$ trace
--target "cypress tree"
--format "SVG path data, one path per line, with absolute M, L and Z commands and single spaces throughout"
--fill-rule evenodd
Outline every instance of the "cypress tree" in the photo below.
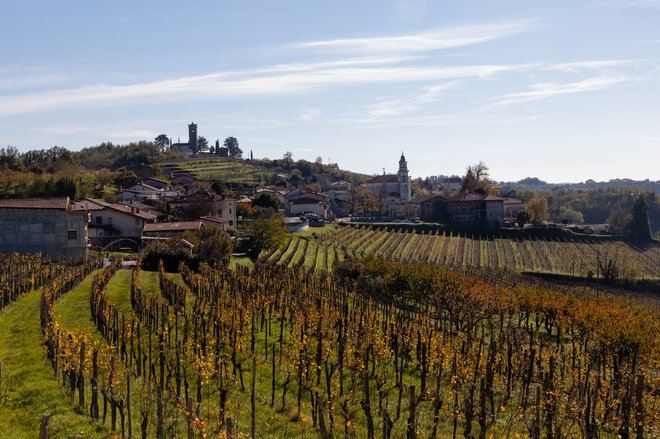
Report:
M 648 212 L 649 210 L 648 206 L 642 195 L 640 194 L 632 209 L 632 218 L 628 226 L 628 233 L 634 238 L 640 240 L 648 241 L 652 239 L 652 234 Z

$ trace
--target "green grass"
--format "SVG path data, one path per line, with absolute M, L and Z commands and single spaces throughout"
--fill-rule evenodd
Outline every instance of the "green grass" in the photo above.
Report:
M 159 275 L 157 271 L 148 271 L 140 270 L 139 275 L 139 287 L 143 293 L 151 297 L 161 298 L 160 297 Z
M 232 159 L 224 158 L 205 157 L 201 159 L 195 159 L 179 160 L 175 162 L 165 162 L 157 165 L 161 168 L 169 166 L 200 178 L 214 180 L 221 180 L 227 182 L 254 185 L 267 181 L 275 172 L 271 169 L 269 169 L 247 163 L 234 161 Z
M 90 314 L 89 296 L 91 291 L 91 285 L 94 278 L 98 272 L 98 270 L 88 275 L 84 280 L 70 291 L 61 297 L 55 304 L 55 311 L 58 317 L 58 321 L 67 329 L 74 332 L 84 332 L 90 334 L 94 340 L 101 340 L 102 338 L 91 319 Z
M 306 231 L 298 232 L 294 232 L 290 234 L 293 236 L 306 237 L 310 237 L 315 234 L 320 235 L 324 233 L 329 232 L 335 229 L 336 225 L 332 223 L 327 223 L 321 227 L 309 227 Z
M 0 359 L 4 368 L 10 375 L 10 389 L 6 406 L 0 410 L 0 438 L 37 438 L 42 414 L 51 414 L 49 437 L 58 438 L 74 437 L 78 433 L 82 433 L 84 438 L 97 437 L 108 437 L 106 430 L 101 426 L 92 422 L 86 414 L 80 414 L 80 410 L 66 394 L 60 384 L 53 376 L 53 371 L 46 357 L 39 324 L 39 291 L 33 291 L 24 295 L 0 312 Z M 80 315 L 89 317 L 88 302 L 83 302 L 88 307 Z M 86 279 L 91 286 L 91 277 Z
M 132 309 L 130 299 L 130 291 L 132 276 L 132 269 L 119 269 L 112 277 L 108 283 L 105 291 L 108 298 L 117 308 L 121 312 L 127 317 L 132 314 Z
M 369 228 L 340 227 L 332 224 L 322 228 L 289 234 L 290 243 L 279 251 L 273 253 L 267 261 L 279 264 L 291 257 L 290 265 L 296 265 L 304 258 L 302 265 L 310 270 L 313 264 L 318 270 L 319 263 L 314 264 L 317 245 L 336 246 L 349 254 L 365 256 L 371 255 L 408 262 L 419 261 L 450 267 L 481 268 L 497 268 L 506 270 L 564 274 L 583 277 L 595 270 L 598 254 L 612 255 L 631 273 L 631 278 L 657 280 L 660 273 L 656 263 L 660 255 L 660 246 L 654 244 L 640 248 L 620 243 L 607 241 L 595 243 L 586 239 L 577 239 L 565 241 L 495 238 L 491 241 L 479 236 L 432 235 L 422 240 L 422 235 Z M 303 255 L 304 246 L 295 247 L 301 238 L 310 241 Z M 335 262 L 333 256 L 329 269 Z
M 254 261 L 248 256 L 232 256 L 230 262 L 230 266 L 231 268 L 235 268 L 237 266 L 245 266 L 249 268 L 254 268 Z

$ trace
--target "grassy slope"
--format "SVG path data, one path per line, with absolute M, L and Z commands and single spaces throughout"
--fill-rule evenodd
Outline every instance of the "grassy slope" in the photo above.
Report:
M 245 266 L 249 268 L 254 268 L 254 261 L 248 256 L 232 256 L 230 262 L 230 266 L 231 268 L 235 268 L 237 266 Z
M 592 239 L 562 240 L 519 240 L 503 238 L 492 239 L 493 251 L 497 253 L 497 259 L 493 258 L 493 268 L 540 273 L 548 273 L 586 277 L 588 273 L 597 271 L 597 255 L 601 254 L 605 259 L 612 258 L 631 279 L 644 279 L 657 280 L 660 275 L 656 262 L 660 253 L 660 247 L 656 244 L 641 247 L 613 241 L 596 241 Z M 404 233 L 403 242 L 396 241 L 402 232 L 374 232 L 370 229 L 361 229 L 352 234 L 349 241 L 342 241 L 342 237 L 348 232 L 337 228 L 333 225 L 328 225 L 322 228 L 311 228 L 305 232 L 291 234 L 294 239 L 282 253 L 276 252 L 269 258 L 269 262 L 283 263 L 295 248 L 295 239 L 301 238 L 310 240 L 304 256 L 303 266 L 310 267 L 318 244 L 322 243 L 331 247 L 345 247 L 351 252 L 382 257 L 391 257 L 404 261 L 417 261 L 428 243 L 420 244 L 419 235 Z M 444 257 L 438 261 L 431 251 L 421 262 L 435 263 L 444 266 L 461 266 L 471 268 L 481 268 L 490 267 L 491 261 L 486 256 L 490 251 L 486 241 L 478 237 L 451 236 L 445 237 L 439 236 L 431 236 L 431 248 L 437 252 L 442 249 L 442 239 L 449 239 Z M 474 246 L 478 246 L 478 257 L 474 258 Z M 296 254 L 293 261 L 298 261 L 302 255 Z
M 130 299 L 130 291 L 132 275 L 132 269 L 125 269 L 125 268 L 117 271 L 110 280 L 106 288 L 106 294 L 109 300 L 126 316 L 132 315 L 132 309 Z
M 67 293 L 58 300 L 55 305 L 59 322 L 66 328 L 71 331 L 80 332 L 85 332 L 91 335 L 94 340 L 101 340 L 101 336 L 98 332 L 90 317 L 89 296 L 93 279 L 97 273 L 96 271 L 89 275 L 76 287 Z
M 93 423 L 89 419 L 64 391 L 59 381 L 54 379 L 51 367 L 46 359 L 39 326 L 38 291 L 33 291 L 0 312 L 0 359 L 13 378 L 7 406 L 3 409 L 0 418 L 0 438 L 9 437 L 4 434 L 11 431 L 11 438 L 34 438 L 38 433 L 42 413 L 51 413 L 50 437 L 71 437 L 80 432 L 85 437 L 108 437 L 106 430 L 98 424 Z M 310 414 L 305 412 L 305 422 L 289 422 L 294 412 L 295 385 L 290 385 L 287 409 L 284 413 L 278 413 L 267 407 L 269 397 L 270 375 L 267 364 L 261 363 L 257 377 L 257 400 L 262 409 L 257 418 L 258 431 L 269 432 L 263 437 L 301 437 L 308 433 L 315 437 L 308 425 Z M 57 302 L 57 312 L 61 323 L 69 329 L 89 333 L 97 342 L 102 340 L 89 317 L 89 294 L 94 272 Z M 131 270 L 119 270 L 108 285 L 108 293 L 112 295 L 113 302 L 123 307 L 128 301 Z M 242 431 L 249 429 L 249 392 L 233 391 L 233 397 L 240 407 L 239 413 L 235 413 Z M 140 272 L 140 287 L 150 294 L 159 295 L 158 272 Z M 244 376 L 249 383 L 249 366 L 248 365 Z M 180 275 L 174 275 L 174 280 L 182 282 Z M 205 406 L 206 411 L 214 411 L 211 407 Z M 134 424 L 134 434 L 138 430 Z
M 0 437 L 9 437 L 13 439 L 38 437 L 41 414 L 48 413 L 52 415 L 50 424 L 49 437 L 59 438 L 64 437 L 72 437 L 80 431 L 87 437 L 108 437 L 103 428 L 91 422 L 87 416 L 79 414 L 80 410 L 65 393 L 59 382 L 53 378 L 53 372 L 46 358 L 39 325 L 39 291 L 33 291 L 23 296 L 16 302 L 0 312 L 0 360 L 11 375 L 11 388 L 7 405 L 2 409 L 0 419 Z
M 272 175 L 285 172 L 276 168 L 271 168 L 260 165 L 259 161 L 252 162 L 242 161 L 238 161 L 228 158 L 208 157 L 204 157 L 177 159 L 176 161 L 167 161 L 159 163 L 155 166 L 162 170 L 167 167 L 176 169 L 193 175 L 201 179 L 216 180 L 220 180 L 225 182 L 238 183 L 250 185 L 257 185 L 264 184 Z M 366 181 L 367 177 L 366 175 L 344 170 L 340 172 L 344 177 L 358 181 Z
M 159 277 L 157 271 L 148 271 L 140 270 L 139 275 L 139 286 L 142 292 L 152 297 L 160 297 Z
M 191 174 L 199 178 L 214 180 L 222 180 L 228 182 L 254 184 L 266 181 L 274 172 L 273 170 L 241 162 L 236 162 L 230 159 L 220 158 L 203 158 L 199 159 L 191 159 L 161 163 L 157 166 L 163 168 L 168 165 L 173 166 L 183 171 Z

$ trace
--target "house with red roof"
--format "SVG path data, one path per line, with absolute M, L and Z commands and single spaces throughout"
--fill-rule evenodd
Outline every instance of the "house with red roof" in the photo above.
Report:
M 128 204 L 116 203 L 108 203 L 102 200 L 89 198 L 77 204 L 85 206 L 90 215 L 89 232 L 89 236 L 91 243 L 103 246 L 119 238 L 133 238 L 137 243 L 142 234 L 145 224 L 155 221 L 157 216 L 129 203 Z

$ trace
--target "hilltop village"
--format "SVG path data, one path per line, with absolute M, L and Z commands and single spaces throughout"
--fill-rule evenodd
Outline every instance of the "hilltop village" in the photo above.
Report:
M 416 177 L 405 151 L 391 153 L 380 166 L 397 171 L 366 175 L 340 169 L 337 164 L 297 159 L 287 150 L 280 159 L 245 157 L 237 137 L 209 143 L 192 123 L 186 143 L 166 135 L 127 145 L 104 144 L 74 152 L 61 147 L 20 153 L 14 147 L 0 148 L 0 362 L 0 431 L 20 431 L 24 437 L 128 437 L 304 437 L 378 437 L 374 424 L 382 425 L 382 437 L 449 437 L 462 430 L 465 437 L 511 437 L 512 432 L 539 438 L 542 426 L 548 437 L 579 437 L 581 432 L 630 431 L 652 436 L 657 420 L 656 362 L 657 310 L 650 308 L 660 286 L 660 246 L 651 233 L 659 218 L 655 181 L 587 182 L 576 187 L 555 187 L 532 177 L 512 184 L 492 181 L 486 163 L 469 164 L 461 175 Z M 606 392 L 592 391 L 610 380 L 615 384 Z M 539 405 L 542 391 L 550 397 Z
M 289 232 L 299 232 L 331 222 L 352 223 L 442 224 L 446 226 L 481 229 L 518 228 L 559 223 L 581 232 L 602 233 L 615 232 L 618 223 L 586 225 L 581 213 L 563 206 L 558 215 L 548 215 L 547 199 L 528 191 L 506 191 L 515 194 L 528 195 L 527 199 L 501 196 L 502 189 L 488 177 L 488 169 L 484 163 L 469 166 L 465 175 L 440 176 L 412 179 L 404 152 L 400 154 L 395 173 L 368 176 L 343 172 L 334 164 L 323 164 L 320 157 L 313 163 L 302 160 L 295 162 L 290 151 L 280 160 L 266 161 L 243 157 L 237 138 L 228 137 L 221 147 L 219 139 L 209 148 L 207 139 L 197 135 L 197 124 L 188 125 L 189 140 L 174 142 L 163 133 L 151 143 L 141 142 L 133 157 L 126 155 L 115 161 L 115 168 L 95 171 L 107 183 L 93 193 L 84 195 L 74 187 L 70 192 L 59 190 L 58 196 L 20 197 L 4 195 L 0 200 L 0 251 L 40 252 L 68 256 L 85 256 L 91 250 L 138 250 L 151 244 L 183 237 L 185 233 L 210 228 L 226 231 L 236 239 L 246 234 L 246 226 L 262 212 L 269 211 L 279 216 Z M 23 160 L 35 169 L 40 159 L 55 166 L 72 157 L 68 150 L 24 153 Z M 18 152 L 2 149 L 4 167 L 10 167 L 21 159 Z M 92 157 L 100 151 L 93 148 L 79 153 L 84 164 L 86 154 Z M 234 168 L 223 175 L 222 169 Z M 185 240 L 182 246 L 194 246 Z

